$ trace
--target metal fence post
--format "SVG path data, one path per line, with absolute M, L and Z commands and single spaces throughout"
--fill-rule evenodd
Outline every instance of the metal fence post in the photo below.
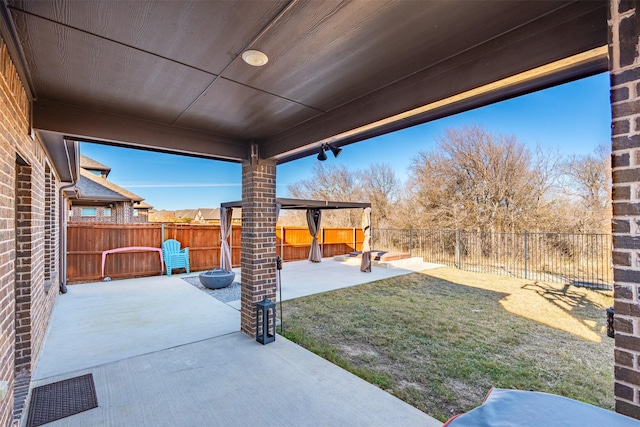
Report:
M 162 243 L 164 243 L 165 239 L 165 226 L 163 222 L 161 225 L 161 242 L 160 247 L 162 247 Z
M 525 231 L 524 234 L 524 278 L 528 280 L 528 232 Z
M 410 227 L 409 232 L 409 249 L 410 257 L 412 257 L 412 227 Z
M 375 247 L 374 242 L 374 229 L 375 228 L 371 227 L 371 248 L 369 249 L 374 250 Z
M 456 245 L 455 249 L 456 263 L 457 268 L 461 269 L 461 252 L 460 248 L 461 238 L 460 234 L 461 234 L 460 230 L 456 230 Z

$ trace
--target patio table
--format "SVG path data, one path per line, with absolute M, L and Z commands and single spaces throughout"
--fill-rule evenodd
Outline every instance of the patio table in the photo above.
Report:
M 162 250 L 161 248 L 138 246 L 134 246 L 132 247 L 125 247 L 112 249 L 104 251 L 102 253 L 101 278 L 102 276 L 104 279 L 104 275 L 106 256 L 109 254 L 122 252 L 133 251 L 158 251 L 161 265 L 161 271 L 164 271 L 164 267 Z

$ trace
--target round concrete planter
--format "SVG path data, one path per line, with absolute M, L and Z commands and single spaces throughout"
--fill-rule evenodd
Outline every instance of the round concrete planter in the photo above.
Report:
M 218 268 L 213 269 L 199 274 L 199 279 L 202 285 L 210 289 L 218 289 L 226 287 L 230 285 L 233 281 L 235 277 L 235 273 L 233 272 Z

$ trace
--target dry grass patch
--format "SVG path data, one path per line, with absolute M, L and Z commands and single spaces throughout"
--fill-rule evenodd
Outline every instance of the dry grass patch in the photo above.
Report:
M 609 409 L 613 409 L 613 340 L 606 336 L 605 309 L 612 305 L 612 294 L 556 284 L 549 284 L 485 274 L 466 272 L 450 268 L 442 268 L 379 281 L 369 284 L 286 302 L 284 306 L 285 336 L 338 365 L 377 385 L 427 413 L 443 421 L 453 414 L 466 411 L 478 405 L 491 386 L 549 392 L 569 397 Z

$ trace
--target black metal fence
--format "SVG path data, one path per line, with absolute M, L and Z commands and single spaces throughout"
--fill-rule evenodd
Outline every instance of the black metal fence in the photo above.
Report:
M 456 230 L 400 229 L 373 229 L 373 248 L 379 250 L 407 252 L 416 257 L 421 257 L 427 262 L 443 264 L 470 271 L 500 274 L 534 280 L 560 282 L 597 289 L 612 289 L 613 277 L 611 257 L 612 242 L 611 235 L 605 234 L 535 233 L 501 233 L 469 232 Z

